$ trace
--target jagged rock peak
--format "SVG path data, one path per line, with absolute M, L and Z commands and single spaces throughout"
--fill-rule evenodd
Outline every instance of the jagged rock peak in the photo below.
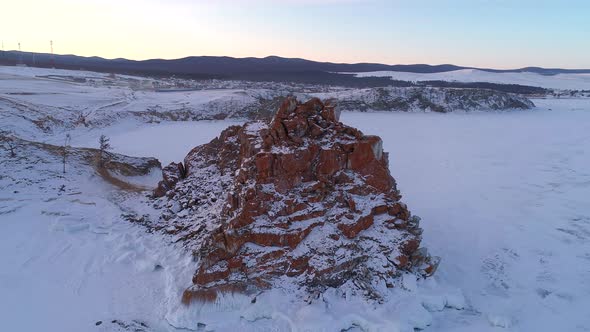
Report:
M 420 245 L 422 231 L 419 226 L 419 218 L 412 215 L 404 203 L 388 168 L 388 154 L 383 151 L 381 139 L 340 123 L 334 106 L 326 105 L 316 98 L 300 104 L 294 97 L 287 97 L 270 122 L 258 121 L 230 127 L 209 143 L 195 148 L 185 157 L 184 164 L 172 164 L 163 169 L 164 177 L 155 194 L 163 197 L 162 229 L 176 237 L 195 253 L 196 269 L 192 285 L 185 292 L 182 300 L 186 303 L 196 300 L 215 300 L 220 292 L 238 292 L 250 294 L 269 288 L 302 289 L 306 292 L 321 292 L 328 288 L 346 285 L 360 290 L 366 296 L 379 299 L 378 285 L 395 286 L 401 273 L 408 272 L 428 276 L 435 272 L 439 259 L 430 257 Z

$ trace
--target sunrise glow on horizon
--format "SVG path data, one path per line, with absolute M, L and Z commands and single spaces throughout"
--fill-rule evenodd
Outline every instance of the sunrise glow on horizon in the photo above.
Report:
M 428 63 L 497 68 L 518 68 L 526 66 L 573 68 L 590 68 L 590 45 L 587 41 L 590 31 L 590 1 L 470 1 L 466 0 L 438 1 L 357 0 L 250 1 L 130 0 L 126 1 L 104 0 L 56 0 L 52 1 L 30 0 L 5 0 L 1 6 L 0 35 L 5 50 L 17 50 L 19 41 L 23 51 L 49 53 L 49 41 L 54 40 L 55 53 L 130 59 L 171 58 L 205 55 L 244 57 L 263 57 L 271 55 L 334 62 L 374 62 L 390 64 Z

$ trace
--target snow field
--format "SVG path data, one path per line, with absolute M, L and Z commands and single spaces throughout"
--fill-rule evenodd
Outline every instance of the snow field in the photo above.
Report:
M 253 305 L 250 298 L 229 295 L 210 305 L 183 307 L 178 299 L 191 280 L 194 264 L 190 255 L 158 233 L 148 234 L 145 228 L 121 217 L 130 212 L 152 214 L 143 194 L 126 194 L 116 191 L 88 169 L 72 169 L 66 179 L 55 177 L 61 166 L 58 162 L 33 158 L 14 169 L 0 163 L 0 326 L 7 331 L 120 331 L 111 320 L 150 326 L 144 331 L 159 332 L 198 329 L 201 321 L 217 331 L 292 330 L 333 331 L 340 328 L 369 331 L 411 331 L 415 328 L 437 331 L 585 331 L 590 329 L 590 139 L 590 101 L 586 99 L 536 99 L 536 110 L 498 113 L 342 113 L 341 121 L 383 138 L 385 151 L 390 153 L 390 169 L 411 211 L 422 218 L 425 247 L 443 259 L 435 276 L 426 281 L 404 276 L 401 287 L 393 289 L 386 304 L 379 306 L 344 296 L 332 289 L 309 305 L 296 304 L 279 292 L 262 293 Z M 191 147 L 211 141 L 225 126 L 241 123 L 232 121 L 142 123 L 138 120 L 120 119 L 101 129 L 77 128 L 71 132 L 73 145 L 95 147 L 102 132 L 111 138 L 114 152 L 159 158 L 164 163 L 182 160 Z M 52 91 L 58 95 L 11 95 L 7 98 L 48 104 L 44 106 L 106 111 L 120 99 L 140 109 L 131 92 L 118 94 L 109 89 L 92 89 L 85 99 L 80 88 L 65 83 L 30 79 L 39 74 L 34 68 L 26 75 L 19 69 L 0 67 L 1 93 Z M 497 82 L 584 89 L 586 76 L 532 77 L 526 73 L 499 77 Z M 4 121 L 0 124 L 29 138 L 60 144 L 64 137 L 41 133 L 24 122 Z M 157 177 L 152 174 L 143 178 L 127 179 L 134 183 L 153 186 Z M 448 73 L 450 80 L 468 74 L 475 81 L 497 79 L 469 73 Z M 176 105 L 174 93 L 168 95 L 161 101 Z M 216 97 L 217 91 L 195 97 L 195 103 L 207 96 Z M 65 194 L 54 190 L 64 183 L 67 187 Z M 442 79 L 433 74 L 424 79 Z M 48 70 L 48 74 L 65 74 Z

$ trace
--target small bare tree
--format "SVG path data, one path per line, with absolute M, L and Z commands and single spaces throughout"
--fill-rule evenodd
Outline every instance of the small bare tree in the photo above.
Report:
M 16 156 L 16 151 L 15 153 L 16 148 L 16 144 L 13 137 L 8 135 L 1 135 L 0 133 L 0 142 L 1 144 L 2 142 L 6 149 L 9 153 L 11 158 L 15 158 Z
M 110 157 L 110 153 L 107 151 L 111 150 L 110 139 L 103 134 L 103 135 L 100 136 L 99 141 L 99 167 L 103 167 Z
M 66 169 L 67 157 L 69 152 L 71 139 L 71 135 L 69 134 L 67 134 L 65 138 L 63 146 L 61 148 L 62 159 L 63 167 L 63 171 L 64 175 L 66 173 Z

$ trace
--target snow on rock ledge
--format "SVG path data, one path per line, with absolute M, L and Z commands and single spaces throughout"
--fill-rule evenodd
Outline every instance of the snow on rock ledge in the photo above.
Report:
M 382 140 L 376 136 L 369 136 L 339 122 L 333 106 L 323 104 L 317 97 L 302 104 L 291 97 L 285 100 L 270 123 L 260 121 L 229 127 L 210 143 L 196 147 L 186 157 L 183 164 L 171 164 L 163 169 L 164 178 L 154 193 L 163 212 L 156 228 L 171 234 L 195 253 L 196 269 L 191 285 L 184 293 L 182 301 L 186 304 L 196 301 L 214 301 L 224 293 L 257 294 L 265 289 L 301 290 L 305 294 L 319 294 L 330 288 L 349 287 L 358 295 L 380 301 L 383 297 L 382 290 L 401 284 L 400 276 L 407 272 L 429 277 L 436 269 L 439 259 L 428 255 L 426 249 L 420 248 L 421 234 L 418 217 L 412 216 L 404 203 L 388 168 L 388 154 L 382 151 Z

